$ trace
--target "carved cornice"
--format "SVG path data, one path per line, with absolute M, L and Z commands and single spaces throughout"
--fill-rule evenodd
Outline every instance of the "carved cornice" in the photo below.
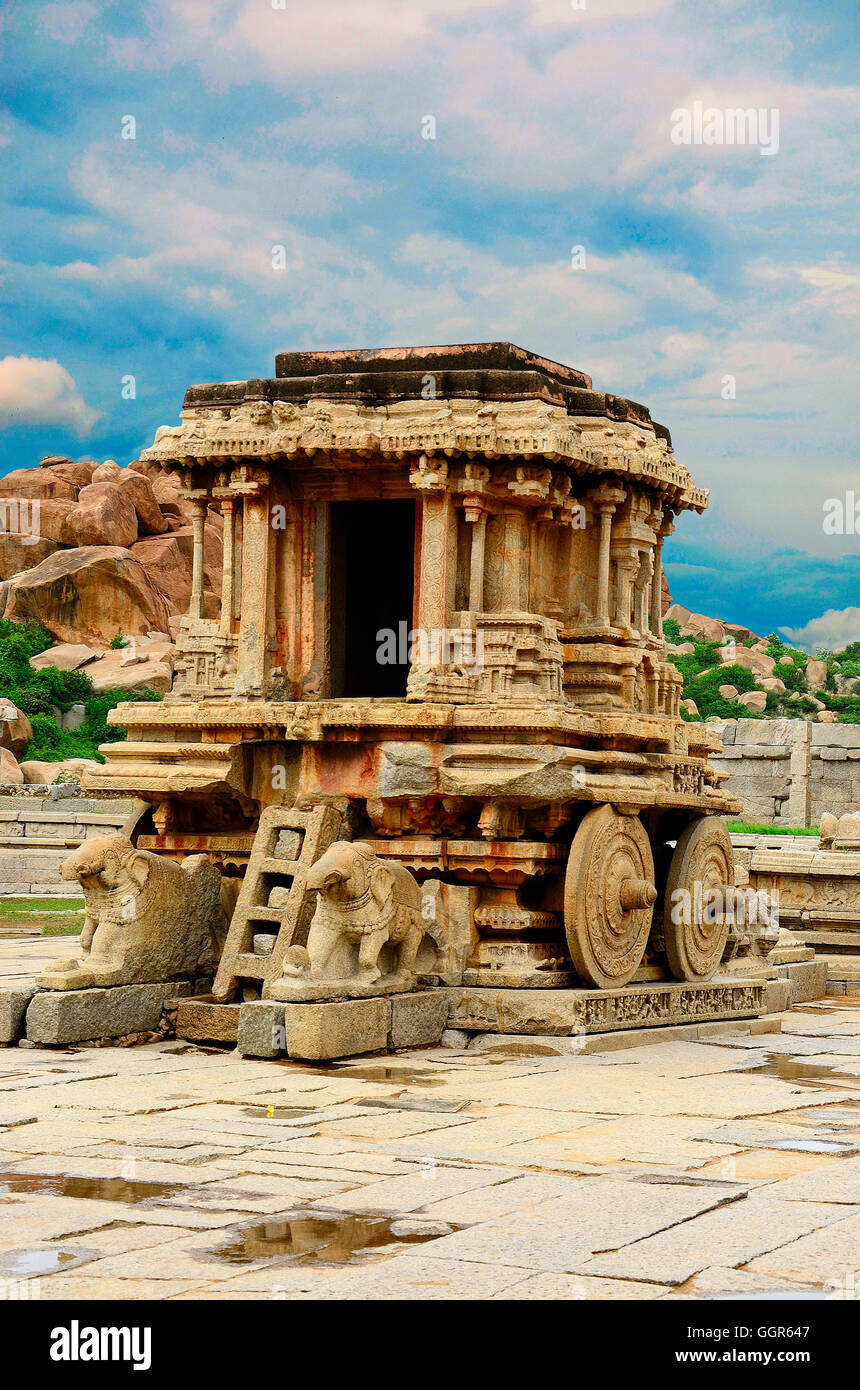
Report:
M 464 457 L 485 466 L 496 460 L 516 461 L 522 468 L 540 470 L 559 463 L 581 476 L 613 474 L 640 481 L 664 494 L 671 507 L 703 510 L 708 500 L 707 490 L 695 487 L 685 467 L 677 463 L 665 439 L 638 425 L 602 420 L 598 439 L 593 428 L 583 428 L 562 408 L 542 401 L 492 402 L 458 400 L 405 401 L 383 406 L 313 400 L 303 403 L 254 401 L 216 408 L 197 406 L 182 411 L 180 426 L 159 428 L 153 445 L 142 453 L 143 461 L 173 468 L 195 469 L 202 465 L 280 460 L 304 463 L 315 454 L 336 451 L 365 458 L 371 454 L 394 460 L 426 458 L 412 484 L 430 490 L 445 489 L 445 460 Z M 477 491 L 474 479 L 467 490 Z

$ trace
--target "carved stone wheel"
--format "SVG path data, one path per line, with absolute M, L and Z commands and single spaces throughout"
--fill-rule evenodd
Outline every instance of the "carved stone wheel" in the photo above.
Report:
M 715 817 L 704 816 L 692 821 L 679 837 L 669 868 L 664 906 L 664 936 L 669 965 L 674 978 L 695 981 L 709 978 L 719 966 L 730 928 L 725 909 L 726 889 L 734 884 L 733 857 L 730 837 L 723 823 Z M 675 896 L 680 889 L 685 896 Z
M 599 988 L 621 987 L 630 980 L 642 961 L 649 933 L 657 892 L 654 886 L 654 865 L 648 837 L 638 818 L 619 814 L 612 806 L 606 805 L 589 811 L 580 824 L 572 841 L 565 882 L 565 928 L 570 953 L 578 974 L 586 982 Z

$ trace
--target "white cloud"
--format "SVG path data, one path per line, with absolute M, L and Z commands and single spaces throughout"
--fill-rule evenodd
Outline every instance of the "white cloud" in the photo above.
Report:
M 842 649 L 850 643 L 860 639 L 860 607 L 847 607 L 841 610 L 828 609 L 819 617 L 811 620 L 802 627 L 780 629 L 792 643 L 810 652 L 823 648 L 834 651 Z
M 0 361 L 0 427 L 12 427 L 20 425 L 60 425 L 68 427 L 79 436 L 87 435 L 98 417 L 98 412 L 88 407 L 78 391 L 73 376 L 57 361 L 25 356 L 8 356 Z

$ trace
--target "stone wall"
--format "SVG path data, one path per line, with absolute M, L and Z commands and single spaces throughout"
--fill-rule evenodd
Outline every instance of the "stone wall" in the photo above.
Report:
M 69 798 L 62 802 L 46 799 L 2 797 L 0 801 L 0 895 L 79 896 L 81 891 L 77 883 L 64 882 L 60 877 L 60 865 L 78 845 L 88 838 L 119 832 L 132 808 L 130 800 L 95 801 L 84 798 Z
M 830 811 L 837 815 L 860 808 L 860 725 L 821 724 L 800 720 L 742 720 L 714 725 L 723 735 L 723 754 L 712 758 L 714 765 L 730 774 L 724 788 L 744 803 L 744 821 L 801 826 L 817 825 L 823 812 Z

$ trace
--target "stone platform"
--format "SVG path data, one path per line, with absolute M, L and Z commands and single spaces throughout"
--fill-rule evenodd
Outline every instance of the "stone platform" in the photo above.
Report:
M 124 1037 L 130 1034 L 157 1030 L 167 1001 L 191 992 L 191 983 L 187 981 L 171 981 L 63 991 L 37 989 L 26 1008 L 26 1040 L 37 1043 L 63 1045 L 105 1038 Z
M 449 1027 L 467 1032 L 554 1035 L 601 1033 L 630 1028 L 649 1028 L 708 1020 L 752 1018 L 769 1011 L 765 1002 L 765 980 L 725 978 L 700 984 L 677 982 L 643 983 L 612 990 L 570 989 L 548 990 L 469 988 L 449 988 Z

